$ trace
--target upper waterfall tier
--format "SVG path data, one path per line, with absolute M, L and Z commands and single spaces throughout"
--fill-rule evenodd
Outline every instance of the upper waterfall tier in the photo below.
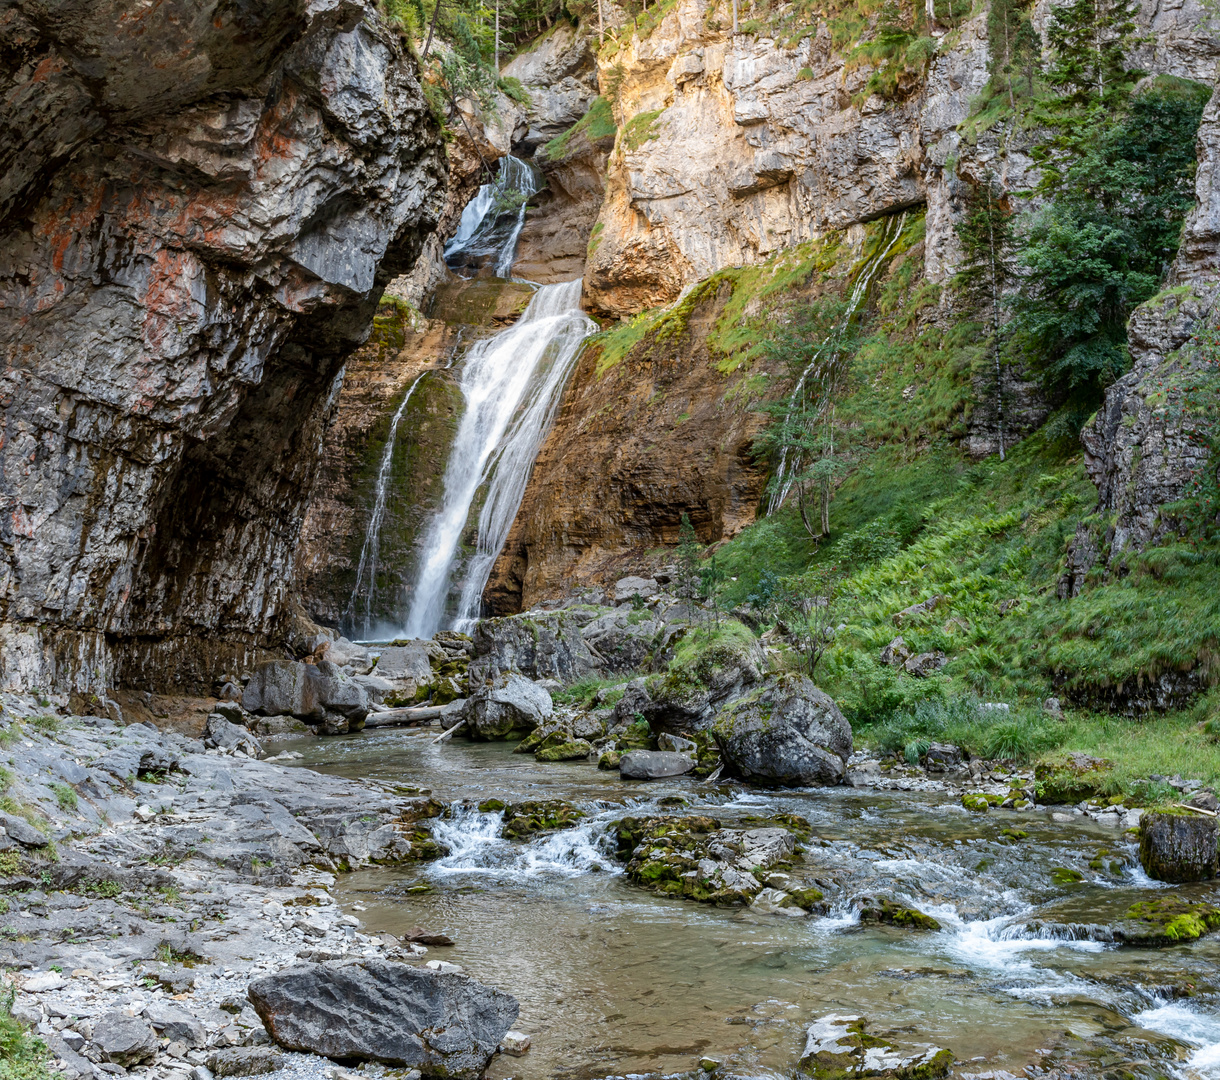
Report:
M 540 190 L 540 179 L 534 168 L 518 158 L 507 156 L 500 159 L 498 175 L 494 181 L 483 185 L 462 212 L 457 232 L 445 246 L 444 253 L 447 264 L 454 269 L 491 267 L 495 277 L 509 278 L 516 250 L 517 241 L 524 223 L 528 198 Z

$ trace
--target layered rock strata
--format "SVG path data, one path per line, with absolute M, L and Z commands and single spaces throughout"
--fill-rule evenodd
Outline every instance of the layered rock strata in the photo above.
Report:
M 3 569 L 0 592 L 0 679 L 7 685 L 209 684 L 224 660 L 246 661 L 274 638 L 327 419 L 340 386 L 343 358 L 364 338 L 384 282 L 410 269 L 441 208 L 446 177 L 440 143 L 403 44 L 367 3 L 279 0 L 261 4 L 133 4 L 61 11 L 21 0 L 8 5 L 0 29 L 5 56 L 0 129 L 0 353 L 3 357 Z

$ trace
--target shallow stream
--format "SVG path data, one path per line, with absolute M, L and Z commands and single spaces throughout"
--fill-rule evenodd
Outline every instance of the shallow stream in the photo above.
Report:
M 833 1012 L 864 1015 L 874 1030 L 899 1033 L 906 1044 L 947 1046 L 958 1058 L 954 1075 L 1080 1064 L 1082 1076 L 1220 1079 L 1220 939 L 1157 950 L 1122 948 L 1089 938 L 1088 924 L 1102 924 L 1166 887 L 1144 877 L 1127 836 L 1083 818 L 1063 822 L 1041 812 L 970 814 L 950 794 L 825 789 L 773 792 L 680 779 L 641 785 L 584 764 L 542 764 L 504 744 L 434 743 L 435 733 L 396 730 L 278 745 L 305 755 L 298 763 L 325 772 L 423 788 L 443 802 L 472 804 L 435 824 L 434 833 L 453 853 L 435 863 L 359 871 L 341 880 L 336 896 L 362 919 L 370 933 L 443 928 L 457 943 L 428 955 L 460 964 L 469 975 L 513 993 L 522 1002 L 518 1028 L 531 1034 L 534 1046 L 523 1058 L 497 1057 L 489 1076 L 522 1080 L 690 1073 L 705 1054 L 726 1063 L 720 1076 L 791 1077 L 811 1019 Z M 802 814 L 813 826 L 802 868 L 833 905 L 828 916 L 799 918 L 712 907 L 652 894 L 624 879 L 604 827 L 625 814 L 706 812 L 729 826 L 780 811 Z M 521 843 L 497 838 L 500 814 L 479 814 L 473 805 L 492 797 L 510 801 L 562 798 L 590 814 L 581 826 Z M 887 895 L 940 920 L 940 932 L 860 925 L 852 901 L 863 895 Z M 1081 872 L 1080 884 L 1057 884 L 1056 869 Z M 1002 835 L 1010 827 L 1029 833 L 1020 841 Z M 1106 871 L 1088 867 L 1103 850 Z

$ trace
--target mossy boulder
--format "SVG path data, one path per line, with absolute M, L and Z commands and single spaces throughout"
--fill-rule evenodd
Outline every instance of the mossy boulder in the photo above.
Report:
M 569 739 L 557 744 L 540 748 L 536 751 L 535 756 L 537 760 L 545 762 L 556 762 L 580 760 L 585 760 L 593 751 L 593 745 L 584 739 Z
M 502 835 L 511 839 L 523 839 L 540 832 L 571 828 L 586 816 L 585 812 L 562 800 L 529 801 L 518 803 L 505 803 L 500 800 L 491 799 L 478 805 L 481 812 L 503 811 Z
M 855 1077 L 891 1078 L 895 1080 L 937 1080 L 948 1075 L 955 1059 L 951 1051 L 933 1046 L 901 1047 L 890 1033 L 874 1032 L 866 1018 L 848 1014 L 830 1014 L 812 1022 L 807 1030 L 805 1048 L 798 1064 L 800 1072 L 817 1080 L 846 1080 Z
M 978 812 L 987 812 L 990 808 L 1000 806 L 1004 800 L 1002 796 L 980 792 L 964 793 L 961 798 L 961 805 L 968 810 Z
M 1183 810 L 1156 810 L 1143 813 L 1139 826 L 1139 855 L 1145 872 L 1152 878 L 1173 883 L 1184 883 L 1209 880 L 1218 876 L 1218 842 L 1220 838 L 1220 819 Z
M 784 829 L 722 829 L 716 820 L 698 815 L 680 817 L 626 818 L 613 825 L 618 841 L 618 858 L 627 862 L 626 873 L 629 880 L 663 894 L 720 905 L 746 904 L 765 887 L 757 874 L 788 862 L 795 852 L 795 839 Z
M 1109 788 L 1112 783 L 1112 762 L 1080 753 L 1069 753 L 1038 763 L 1035 767 L 1035 790 L 1038 801 L 1045 804 L 1073 804 L 1097 797 Z
M 721 705 L 740 696 L 760 681 L 763 662 L 761 650 L 751 631 L 740 622 L 732 619 L 716 629 L 691 630 L 678 640 L 673 657 L 665 671 L 649 677 L 643 682 L 647 700 L 641 710 L 655 732 L 691 732 L 705 729 L 712 721 Z
M 726 771 L 745 780 L 785 786 L 803 786 L 840 783 L 852 750 L 852 729 L 832 699 L 803 675 L 769 675 L 762 687 L 722 708 L 710 730 L 719 745 Z
M 917 910 L 903 906 L 888 898 L 865 898 L 860 913 L 860 922 L 864 925 L 872 924 L 889 925 L 902 928 L 918 930 L 941 930 L 941 925 L 936 919 Z
M 1057 885 L 1063 886 L 1081 883 L 1084 879 L 1083 874 L 1075 869 L 1063 867 L 1055 867 L 1050 872 L 1050 876 L 1053 883 Z
M 1132 905 L 1123 919 L 1115 927 L 1115 937 L 1127 944 L 1141 946 L 1162 946 L 1192 941 L 1220 928 L 1220 906 L 1205 902 L 1193 901 L 1177 895 L 1169 895 Z
M 621 755 L 616 749 L 611 749 L 603 752 L 598 759 L 598 769 L 603 770 L 617 770 L 621 762 Z

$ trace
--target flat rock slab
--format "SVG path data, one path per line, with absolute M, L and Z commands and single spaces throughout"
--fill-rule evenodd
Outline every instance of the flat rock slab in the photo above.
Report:
M 519 1004 L 512 996 L 459 975 L 416 968 L 394 962 L 369 960 L 337 967 L 315 964 L 298 965 L 250 984 L 247 994 L 266 1028 L 278 1044 L 291 1050 L 317 1053 L 338 1060 L 370 1060 L 393 1066 L 420 1069 L 422 1075 L 477 1080 L 518 1016 Z
M 668 751 L 658 751 L 636 750 L 623 755 L 619 764 L 621 776 L 625 778 L 647 780 L 683 775 L 691 771 L 695 764 L 693 758 L 685 754 Z

